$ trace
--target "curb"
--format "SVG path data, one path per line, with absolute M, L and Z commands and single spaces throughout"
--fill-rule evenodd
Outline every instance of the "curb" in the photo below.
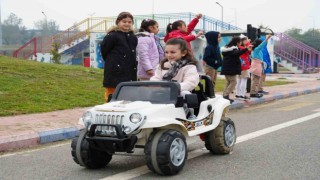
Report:
M 64 128 L 46 131 L 38 132 L 27 134 L 20 135 L 10 136 L 0 139 L 0 152 L 2 152 L 24 148 L 29 148 L 37 145 L 64 140 L 73 138 L 74 137 L 79 133 L 80 128 L 76 127 L 70 127 L 68 128 Z
M 76 136 L 81 128 L 79 125 L 74 127 L 62 128 L 53 130 L 37 132 L 35 133 L 20 135 L 14 136 L 10 136 L 0 139 L 0 152 L 1 152 L 23 148 L 27 148 L 41 144 L 45 144 L 62 140 L 70 139 Z M 293 90 L 288 93 L 277 93 L 270 97 L 253 98 L 248 101 L 236 101 L 231 105 L 230 109 L 238 109 L 264 103 L 286 98 L 313 93 L 320 92 L 320 86 L 316 87 L 317 88 L 298 91 Z
M 254 98 L 253 98 L 248 101 L 236 101 L 232 104 L 231 105 L 230 109 L 237 109 L 250 106 L 253 105 L 260 104 L 277 100 L 292 97 L 313 93 L 320 92 L 320 86 L 317 87 L 312 89 L 303 90 L 299 91 L 293 90 L 288 93 L 279 93 L 275 94 L 270 97 Z
M 79 130 L 75 127 L 70 127 L 72 128 L 65 128 L 53 130 L 41 132 L 37 133 L 39 134 L 39 144 L 43 144 L 53 142 L 62 140 L 67 139 L 73 138 L 74 137 L 78 134 Z
M 31 134 L 27 134 L 10 136 L 0 139 L 0 152 L 11 150 L 15 149 L 26 148 L 38 145 L 39 143 L 39 137 L 37 133 L 29 133 Z
M 315 79 L 319 79 L 320 78 L 320 74 L 319 73 L 314 76 L 306 74 L 307 75 L 301 75 L 297 76 L 294 74 L 266 74 L 266 76 L 271 77 L 286 78 L 304 78 L 313 79 L 311 78 Z

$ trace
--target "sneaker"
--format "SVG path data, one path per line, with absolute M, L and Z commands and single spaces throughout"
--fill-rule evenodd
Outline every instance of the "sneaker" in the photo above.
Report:
M 243 96 L 241 97 L 245 100 L 249 100 L 251 98 L 247 96 Z
M 229 96 L 223 96 L 223 98 L 229 100 L 230 102 L 231 105 L 234 101 L 234 100 L 229 98 Z
M 250 94 L 250 97 L 259 98 L 260 98 L 264 95 L 262 94 L 260 94 L 256 93 L 258 94 Z
M 239 96 L 238 99 L 240 100 L 244 100 L 244 97 L 243 96 Z
M 242 98 L 242 96 L 235 95 L 236 98 Z
M 265 91 L 261 90 L 263 91 L 258 91 L 258 93 L 267 95 L 268 94 L 270 93 Z

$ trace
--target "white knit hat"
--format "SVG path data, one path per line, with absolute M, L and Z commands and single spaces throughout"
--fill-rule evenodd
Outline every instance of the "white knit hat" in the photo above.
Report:
M 240 34 L 239 38 L 240 36 L 240 40 L 241 39 L 247 38 L 248 37 L 242 34 Z

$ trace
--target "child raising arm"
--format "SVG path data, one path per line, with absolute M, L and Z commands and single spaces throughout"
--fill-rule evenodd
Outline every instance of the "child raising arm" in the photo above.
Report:
M 186 24 L 184 21 L 180 20 L 168 24 L 167 29 L 167 34 L 164 39 L 164 42 L 167 42 L 169 39 L 174 38 L 182 38 L 187 42 L 188 46 L 190 49 L 191 51 L 191 46 L 190 42 L 194 40 L 198 37 L 202 35 L 203 35 L 203 31 L 198 32 L 198 34 L 196 35 L 192 35 L 191 33 L 194 29 L 197 24 L 202 17 L 202 14 L 197 14 L 195 18 L 187 25 Z

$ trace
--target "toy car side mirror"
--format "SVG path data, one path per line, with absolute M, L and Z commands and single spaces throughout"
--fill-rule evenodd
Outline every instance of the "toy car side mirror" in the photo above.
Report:
M 185 95 L 185 98 L 188 108 L 194 108 L 198 107 L 198 98 L 196 94 L 189 94 Z

